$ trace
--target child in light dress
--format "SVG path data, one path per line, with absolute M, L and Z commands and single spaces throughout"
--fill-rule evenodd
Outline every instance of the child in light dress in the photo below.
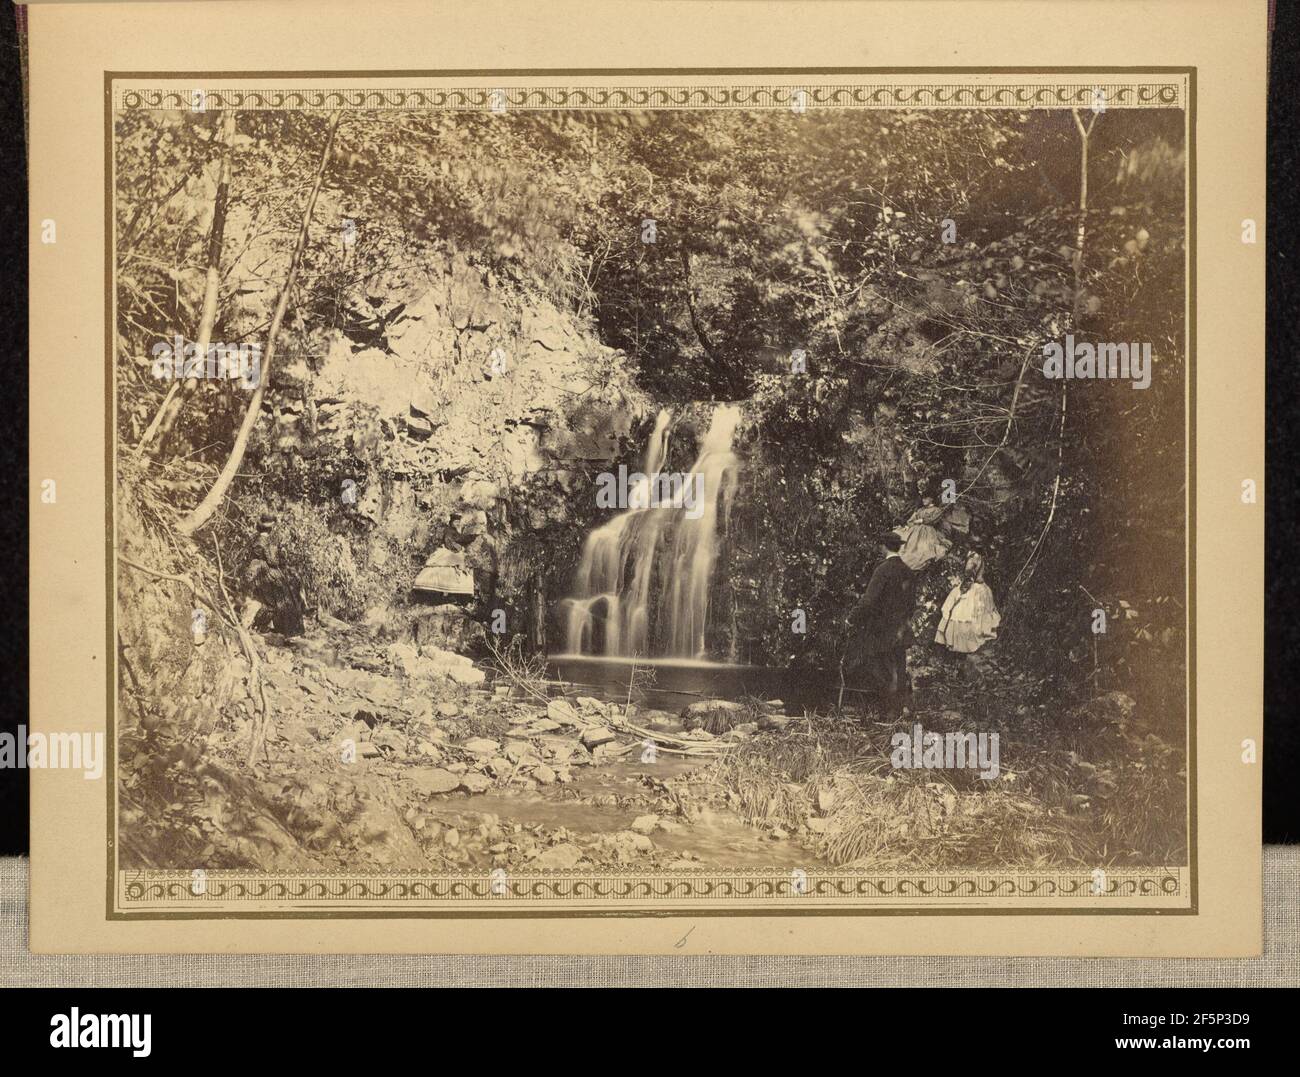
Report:
M 962 580 L 951 590 L 944 603 L 935 641 L 956 654 L 972 654 L 996 636 L 1000 618 L 991 590 L 984 580 L 984 559 L 978 552 L 972 552 L 968 558 Z

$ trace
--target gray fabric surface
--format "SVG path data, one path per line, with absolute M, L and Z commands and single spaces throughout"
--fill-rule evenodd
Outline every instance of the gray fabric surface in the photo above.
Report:
M 218 955 L 36 956 L 27 950 L 27 860 L 0 859 L 0 986 L 666 986 L 1176 986 L 1292 986 L 1300 984 L 1300 845 L 1264 849 L 1265 954 L 1262 958 L 1225 960 L 896 957 L 510 957 L 386 955 Z

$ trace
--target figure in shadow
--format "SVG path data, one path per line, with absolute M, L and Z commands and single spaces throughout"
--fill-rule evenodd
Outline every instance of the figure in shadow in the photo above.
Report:
M 907 670 L 907 649 L 912 641 L 910 622 L 915 600 L 916 575 L 900 556 L 905 540 L 896 532 L 888 532 L 880 537 L 880 550 L 883 560 L 874 570 L 863 596 L 848 616 L 849 634 L 843 668 L 845 683 L 864 689 L 883 714 L 893 716 L 905 712 L 910 702 L 911 685 Z

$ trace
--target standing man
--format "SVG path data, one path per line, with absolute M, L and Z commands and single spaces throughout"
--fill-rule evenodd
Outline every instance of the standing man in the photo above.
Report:
M 850 633 L 849 652 L 846 656 L 845 669 L 874 692 L 885 713 L 895 715 L 902 709 L 911 691 L 906 666 L 907 647 L 911 642 L 910 621 L 915 599 L 915 574 L 899 556 L 904 541 L 896 532 L 887 532 L 880 537 L 880 551 L 885 560 L 874 570 L 863 598 L 849 615 Z

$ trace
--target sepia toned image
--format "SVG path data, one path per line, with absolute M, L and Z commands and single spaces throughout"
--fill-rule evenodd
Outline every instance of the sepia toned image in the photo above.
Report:
M 235 5 L 204 3 L 37 5 L 31 9 L 32 368 L 31 710 L 22 744 L 31 784 L 30 948 L 37 953 L 636 955 L 649 959 L 859 955 L 1218 958 L 1259 953 L 1261 941 L 1265 7 L 1238 18 L 1199 0 L 1189 20 L 1161 1 L 1101 19 L 1092 3 L 820 3 L 467 5 L 376 0 L 371 22 L 336 0 Z
M 669 81 L 564 86 L 335 85 L 305 88 L 111 79 L 113 637 L 110 915 L 254 916 L 279 910 L 592 915 L 661 908 L 785 913 L 978 910 L 1193 911 L 1189 531 L 1189 76 L 1049 73 L 1030 80 L 991 72 L 726 85 Z

